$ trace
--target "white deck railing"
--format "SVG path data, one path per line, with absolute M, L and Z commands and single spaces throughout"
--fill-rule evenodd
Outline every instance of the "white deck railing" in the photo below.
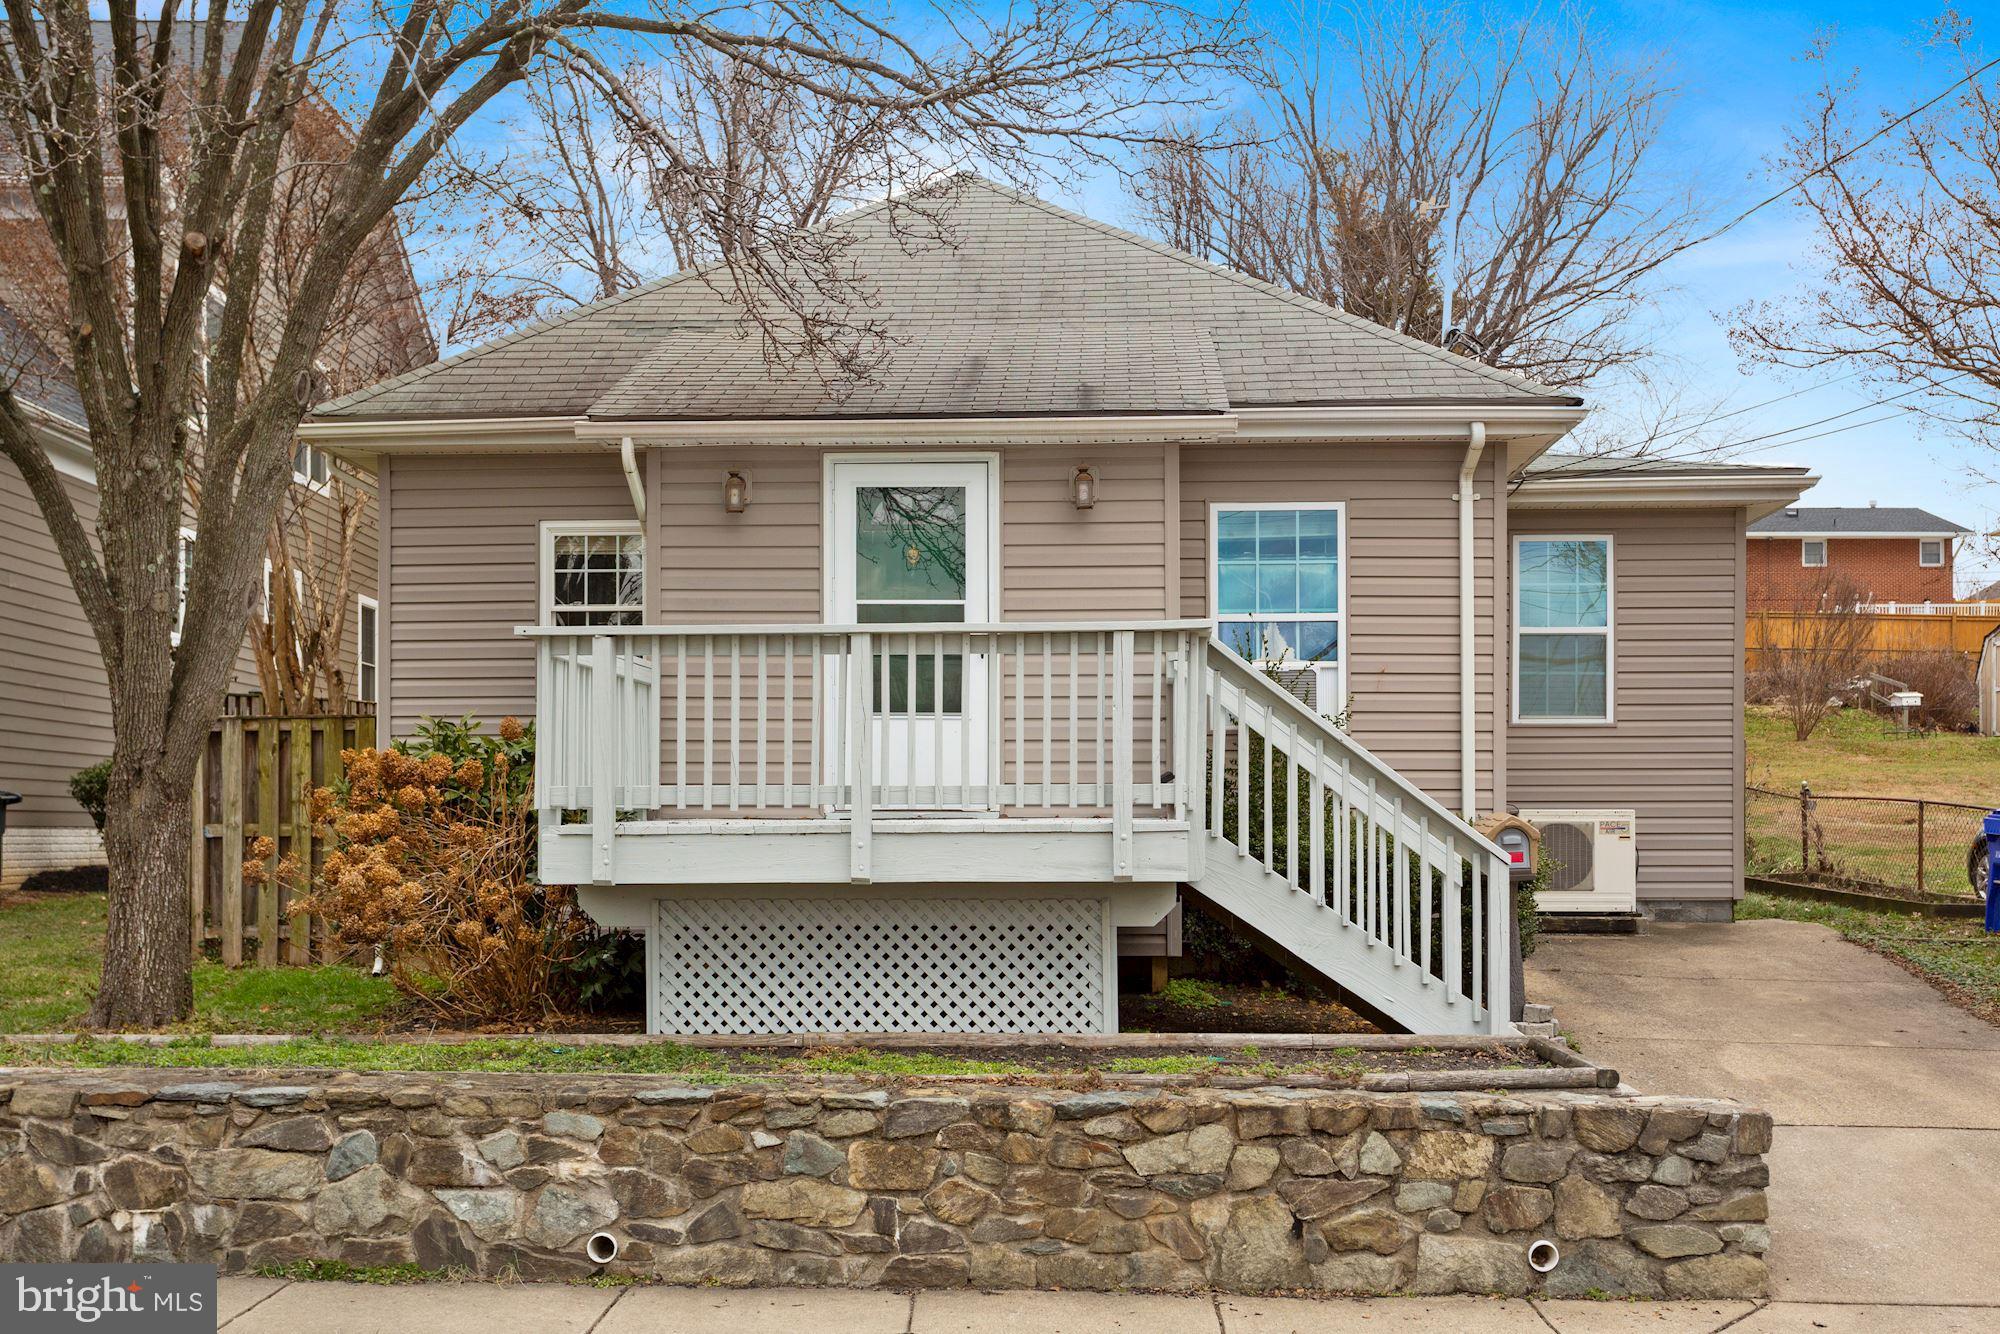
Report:
M 1503 854 L 1491 842 L 1245 660 L 1214 641 L 1206 620 L 1101 624 L 865 625 L 522 628 L 538 644 L 535 800 L 547 829 L 588 825 L 593 880 L 613 883 L 618 822 L 652 819 L 651 829 L 750 819 L 845 823 L 853 880 L 872 877 L 871 833 L 880 821 L 949 814 L 1055 820 L 1060 828 L 1111 831 L 1111 877 L 1132 878 L 1135 820 L 1174 822 L 1191 838 L 1187 882 L 1418 1031 L 1507 1031 L 1512 891 Z
M 608 836 L 620 813 L 674 818 L 852 818 L 857 824 L 897 811 L 1105 819 L 1126 835 L 1136 815 L 1183 820 L 1193 804 L 1200 716 L 1190 689 L 1213 627 L 1206 620 L 1145 622 L 565 628 L 522 627 L 538 644 L 536 806 L 545 811 L 579 810 Z

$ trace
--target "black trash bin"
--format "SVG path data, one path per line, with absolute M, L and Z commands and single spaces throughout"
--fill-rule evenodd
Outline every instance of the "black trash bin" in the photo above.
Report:
M 17 792 L 0 790 L 0 875 L 4 875 L 4 843 L 8 810 L 11 806 L 20 802 L 24 798 Z

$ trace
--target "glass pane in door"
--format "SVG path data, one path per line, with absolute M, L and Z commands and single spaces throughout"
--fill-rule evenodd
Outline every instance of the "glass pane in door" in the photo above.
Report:
M 961 623 L 965 620 L 967 577 L 967 491 L 963 486 L 919 487 L 863 487 L 856 490 L 856 615 L 861 624 Z M 942 711 L 957 715 L 963 710 L 963 664 L 960 654 L 924 654 L 919 643 L 912 702 L 909 656 L 900 653 L 875 656 L 874 710 L 904 716 L 934 716 L 939 706 L 938 675 L 942 667 Z

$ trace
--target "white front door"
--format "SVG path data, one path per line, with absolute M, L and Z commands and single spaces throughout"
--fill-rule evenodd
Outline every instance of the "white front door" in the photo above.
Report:
M 870 762 L 878 806 L 935 809 L 986 807 L 990 655 L 948 632 L 910 634 L 897 627 L 927 624 L 978 624 L 993 621 L 997 603 L 992 461 L 835 460 L 829 466 L 827 612 L 831 623 L 879 626 L 871 655 Z

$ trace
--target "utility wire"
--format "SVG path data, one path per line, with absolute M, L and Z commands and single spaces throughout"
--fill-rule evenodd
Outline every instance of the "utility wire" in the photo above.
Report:
M 1835 168 L 1886 135 L 1919 116 L 1961 88 L 2000 65 L 2000 57 L 1995 57 L 1959 78 L 1931 98 L 1884 125 L 1870 135 L 1747 208 L 1708 233 L 1674 248 L 1647 268 L 1655 268 L 1682 253 L 1720 237 L 1772 203 L 1778 202 L 1811 180 Z M 1667 438 L 1677 440 L 1715 423 L 1851 379 L 1865 372 L 1858 370 L 1839 377 L 1720 414 L 1667 433 Z M 1795 427 L 1702 451 L 1707 454 L 1739 449 L 1744 445 L 1788 435 L 1868 408 L 1890 402 L 1936 386 L 1922 386 L 1897 395 Z M 1623 471 L 1653 463 L 1679 461 L 1672 455 L 1648 455 L 1633 460 L 1626 468 L 1593 469 L 1593 476 Z M 1801 443 L 1890 419 L 1885 417 L 1779 443 Z M 1560 466 L 1538 475 L 1558 475 L 1564 470 Z M 1770 444 L 1751 453 L 1780 446 Z M 1514 486 L 1526 480 L 1525 474 Z M 1681 460 L 1698 456 L 1683 455 Z
M 1972 82 L 1988 71 L 2000 66 L 2000 57 L 1995 57 L 1952 83 L 1930 99 L 1889 122 L 1870 135 L 1771 194 L 1758 201 L 1708 233 L 1678 247 L 1669 255 L 1661 257 L 1660 263 L 1725 234 L 1764 208 L 1782 199 L 1808 182 L 1840 165 L 1880 139 L 1928 110 L 1962 87 Z

